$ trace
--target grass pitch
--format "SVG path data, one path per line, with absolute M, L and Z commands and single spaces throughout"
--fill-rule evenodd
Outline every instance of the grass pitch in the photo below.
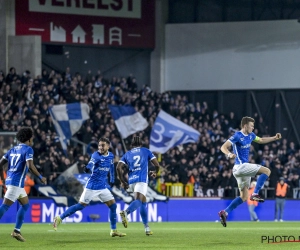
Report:
M 19 242 L 9 236 L 15 226 L 12 224 L 0 224 L 0 250 L 31 249 L 40 249 L 44 250 L 53 249 L 57 250 L 78 249 L 82 250 L 93 249 L 196 249 L 249 249 L 253 250 L 260 249 L 300 249 L 300 222 L 229 222 L 225 229 L 220 223 L 151 223 L 149 224 L 154 233 L 152 236 L 146 236 L 143 227 L 142 223 L 130 223 L 127 229 L 123 228 L 122 224 L 118 223 L 118 230 L 128 234 L 122 238 L 116 237 L 112 238 L 109 234 L 109 223 L 81 223 L 77 224 L 73 223 L 60 225 L 56 233 L 50 224 L 24 224 L 22 228 L 22 234 L 27 242 Z M 296 242 L 279 243 L 283 239 Z M 267 240 L 262 240 L 264 236 L 269 238 L 269 244 Z M 272 243 L 272 236 L 274 241 L 279 242 L 276 244 Z

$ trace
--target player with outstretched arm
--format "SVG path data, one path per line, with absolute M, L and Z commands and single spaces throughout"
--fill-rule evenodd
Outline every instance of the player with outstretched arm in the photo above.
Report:
M 54 218 L 53 227 L 56 232 L 58 226 L 61 224 L 62 220 L 80 210 L 84 209 L 90 202 L 94 197 L 98 197 L 101 201 L 107 205 L 110 210 L 110 223 L 111 227 L 110 236 L 115 237 L 115 236 L 122 237 L 127 235 L 124 233 L 118 232 L 116 228 L 117 218 L 116 209 L 117 207 L 113 196 L 107 187 L 107 176 L 110 171 L 110 182 L 114 184 L 114 155 L 108 151 L 110 144 L 109 139 L 103 137 L 99 139 L 98 146 L 98 151 L 93 153 L 90 160 L 88 164 L 85 168 L 85 172 L 90 172 L 91 175 L 87 182 L 83 192 L 80 198 L 79 203 L 70 207 L 62 214 Z
M 229 213 L 248 199 L 248 189 L 250 186 L 251 177 L 259 175 L 254 191 L 250 198 L 253 201 L 264 202 L 264 199 L 259 196 L 259 192 L 268 178 L 271 172 L 270 169 L 257 164 L 253 164 L 249 163 L 249 155 L 251 143 L 253 141 L 260 144 L 264 144 L 272 142 L 281 139 L 281 134 L 279 133 L 272 137 L 267 137 L 261 138 L 253 133 L 255 120 L 250 117 L 243 117 L 241 121 L 241 130 L 237 132 L 232 136 L 222 145 L 221 150 L 228 158 L 235 159 L 235 164 L 233 168 L 233 174 L 237 181 L 239 190 L 240 192 L 240 196 L 234 199 L 226 209 L 222 210 L 218 213 L 220 218 L 221 223 L 225 228 L 227 224 L 226 222 L 228 214 Z M 233 149 L 233 154 L 228 150 L 232 147 Z

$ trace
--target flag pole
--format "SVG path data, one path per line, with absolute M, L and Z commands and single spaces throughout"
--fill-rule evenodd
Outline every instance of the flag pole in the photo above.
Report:
M 122 142 L 125 152 L 127 152 L 127 149 L 124 141 L 122 137 L 121 138 Z

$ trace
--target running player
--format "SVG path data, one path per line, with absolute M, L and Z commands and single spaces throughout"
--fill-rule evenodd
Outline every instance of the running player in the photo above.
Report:
M 94 152 L 86 168 L 86 172 L 91 172 L 91 175 L 87 182 L 83 192 L 80 198 L 79 203 L 70 207 L 62 214 L 54 218 L 53 227 L 56 232 L 58 226 L 61 224 L 62 220 L 80 210 L 84 209 L 90 202 L 94 197 L 98 197 L 101 201 L 107 205 L 110 210 L 110 221 L 111 227 L 110 236 L 114 237 L 116 236 L 123 237 L 127 235 L 117 231 L 116 226 L 117 221 L 116 208 L 117 208 L 114 197 L 111 193 L 107 188 L 107 175 L 110 170 L 110 182 L 113 183 L 114 181 L 114 163 L 113 165 L 114 155 L 108 151 L 110 145 L 110 141 L 106 138 L 100 138 L 98 145 L 98 151 Z
M 17 132 L 16 136 L 17 140 L 21 143 L 7 151 L 0 161 L 0 176 L 3 181 L 3 166 L 8 162 L 7 176 L 5 182 L 7 189 L 4 198 L 3 203 L 0 207 L 0 220 L 4 214 L 17 199 L 21 205 L 17 213 L 15 229 L 11 234 L 11 236 L 19 241 L 25 242 L 25 240 L 20 231 L 22 226 L 25 214 L 29 207 L 29 202 L 28 197 L 24 188 L 24 182 L 27 173 L 29 169 L 35 175 L 40 179 L 42 183 L 46 184 L 46 178 L 41 175 L 36 168 L 33 163 L 33 157 L 34 153 L 32 148 L 33 138 L 33 130 L 29 127 L 23 127 Z
M 156 175 L 159 170 L 159 164 L 156 158 L 150 150 L 146 148 L 142 147 L 141 139 L 137 136 L 134 136 L 131 145 L 132 149 L 124 154 L 120 161 L 118 162 L 117 169 L 118 176 L 124 189 L 129 189 L 132 193 L 134 191 L 135 199 L 129 206 L 126 210 L 120 212 L 120 213 L 124 227 L 127 228 L 128 224 L 127 215 L 133 212 L 138 208 L 140 208 L 140 213 L 145 228 L 145 232 L 148 236 L 153 234 L 148 224 L 148 214 L 146 204 L 146 197 L 148 185 L 148 163 L 149 159 L 153 163 L 156 168 L 156 171 L 149 171 L 149 172 L 152 177 L 156 177 Z M 128 178 L 128 183 L 124 178 L 122 169 L 124 165 L 127 165 L 129 169 Z
M 241 130 L 237 132 L 224 143 L 221 148 L 221 151 L 229 158 L 235 159 L 235 164 L 233 168 L 233 174 L 237 181 L 240 193 L 240 197 L 235 198 L 225 210 L 222 210 L 218 213 L 220 218 L 221 224 L 226 228 L 226 222 L 228 214 L 229 213 L 248 199 L 248 189 L 250 186 L 251 177 L 253 177 L 256 175 L 260 175 L 257 180 L 257 182 L 253 193 L 249 199 L 253 201 L 264 202 L 264 199 L 259 196 L 259 192 L 268 178 L 271 172 L 270 169 L 257 164 L 253 164 L 249 163 L 249 153 L 252 140 L 253 141 L 260 144 L 264 144 L 272 142 L 281 139 L 281 134 L 279 133 L 272 137 L 267 137 L 261 138 L 257 136 L 253 133 L 255 120 L 250 117 L 243 117 L 241 121 Z M 233 149 L 233 154 L 228 150 L 232 147 Z

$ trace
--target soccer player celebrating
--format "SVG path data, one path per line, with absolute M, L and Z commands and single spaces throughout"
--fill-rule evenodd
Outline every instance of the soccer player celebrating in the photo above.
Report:
M 145 228 L 145 232 L 148 236 L 153 234 L 148 225 L 148 214 L 146 206 L 146 196 L 148 184 L 148 163 L 149 159 L 153 163 L 156 168 L 156 171 L 149 171 L 149 172 L 152 177 L 156 177 L 156 175 L 159 170 L 159 164 L 156 158 L 150 150 L 146 148 L 142 147 L 141 139 L 137 136 L 134 136 L 131 145 L 132 149 L 124 154 L 120 161 L 118 162 L 117 169 L 118 177 L 124 189 L 129 189 L 132 193 L 134 191 L 135 199 L 129 206 L 126 210 L 120 212 L 120 213 L 124 227 L 127 228 L 128 224 L 127 215 L 133 212 L 138 208 L 140 208 L 140 213 Z M 122 169 L 124 165 L 127 165 L 129 169 L 128 178 L 128 183 L 124 178 Z
M 110 236 L 114 237 L 116 236 L 123 237 L 127 235 L 117 231 L 116 226 L 117 221 L 116 208 L 117 207 L 113 196 L 106 186 L 106 181 L 109 170 L 110 172 L 110 182 L 113 183 L 114 181 L 114 163 L 113 165 L 114 155 L 108 151 L 110 145 L 110 141 L 106 138 L 100 138 L 98 145 L 98 151 L 93 153 L 90 160 L 88 164 L 85 168 L 85 172 L 91 172 L 91 175 L 87 182 L 83 192 L 80 198 L 79 203 L 70 207 L 62 214 L 54 218 L 53 227 L 55 231 L 63 219 L 73 214 L 77 211 L 84 209 L 90 202 L 94 197 L 97 197 L 110 208 L 110 219 L 111 229 Z
M 17 132 L 16 136 L 17 140 L 21 143 L 7 151 L 0 161 L 0 176 L 3 181 L 3 166 L 8 163 L 7 175 L 5 183 L 7 190 L 5 194 L 3 203 L 0 207 L 0 220 L 4 214 L 17 199 L 21 205 L 17 213 L 15 229 L 11 234 L 11 236 L 19 241 L 25 242 L 25 240 L 20 231 L 22 226 L 25 214 L 29 207 L 29 202 L 28 197 L 24 188 L 24 182 L 27 173 L 29 169 L 35 175 L 40 179 L 42 183 L 46 184 L 46 178 L 41 176 L 41 175 L 36 168 L 33 163 L 33 155 L 34 153 L 32 148 L 33 138 L 33 130 L 29 127 L 23 127 Z
M 264 144 L 275 141 L 281 139 L 281 134 L 279 133 L 272 137 L 267 137 L 261 138 L 257 136 L 252 132 L 254 128 L 254 124 L 255 120 L 250 117 L 243 117 L 241 121 L 241 130 L 237 132 L 231 137 L 222 145 L 221 150 L 228 158 L 235 159 L 235 164 L 233 168 L 233 174 L 237 181 L 240 193 L 240 197 L 235 198 L 225 210 L 222 210 L 218 213 L 220 218 L 221 224 L 226 228 L 226 222 L 228 213 L 229 213 L 248 199 L 248 189 L 250 186 L 251 177 L 253 177 L 258 174 L 259 176 L 253 193 L 249 199 L 253 201 L 264 202 L 264 199 L 259 196 L 258 194 L 265 182 L 268 178 L 271 172 L 268 168 L 262 166 L 257 164 L 252 164 L 248 162 L 249 154 L 251 143 L 253 141 L 260 144 Z M 232 145 L 233 153 L 230 152 L 229 149 Z

